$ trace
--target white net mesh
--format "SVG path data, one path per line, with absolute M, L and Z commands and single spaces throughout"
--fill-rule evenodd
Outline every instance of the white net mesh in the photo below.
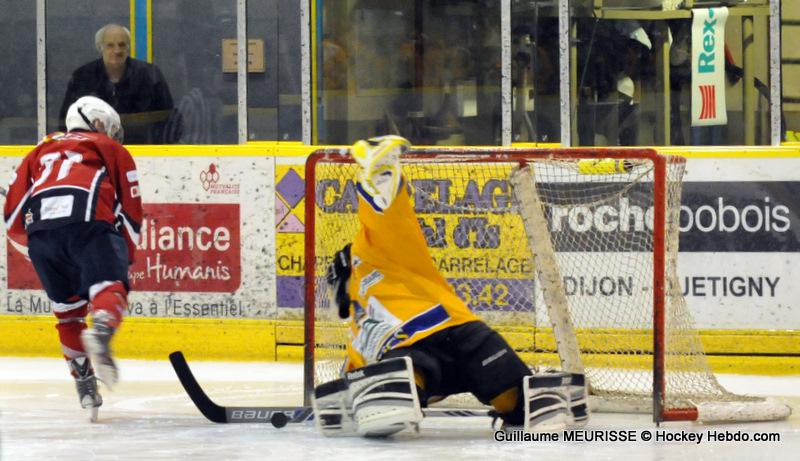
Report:
M 628 172 L 601 175 L 597 172 L 617 170 L 623 162 L 586 163 L 604 153 L 563 149 L 484 155 L 413 154 L 403 158 L 403 173 L 411 187 L 411 197 L 435 264 L 471 309 L 502 334 L 529 365 L 585 369 L 593 392 L 613 409 L 647 411 L 652 408 L 653 372 L 654 265 L 653 260 L 655 225 L 654 167 L 651 150 L 625 150 Z M 314 205 L 315 221 L 312 235 L 316 262 L 315 295 L 310 307 L 314 309 L 314 382 L 318 384 L 338 377 L 348 334 L 343 323 L 329 306 L 323 276 L 332 256 L 352 239 L 358 229 L 354 163 L 329 163 L 323 159 L 316 164 Z M 754 401 L 758 399 L 731 394 L 719 385 L 710 370 L 678 283 L 676 267 L 681 186 L 684 164 L 681 158 L 667 162 L 665 213 L 665 385 L 665 408 L 687 408 L 706 401 Z M 549 235 L 563 307 L 574 329 L 554 335 L 547 302 L 554 303 L 541 288 L 548 285 L 538 278 L 521 213 L 525 206 L 542 202 L 538 212 Z M 526 196 L 512 186 L 511 175 L 522 164 L 530 165 Z

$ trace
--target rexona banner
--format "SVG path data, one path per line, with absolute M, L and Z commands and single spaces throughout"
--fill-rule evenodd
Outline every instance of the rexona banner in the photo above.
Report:
M 131 290 L 129 314 L 134 316 L 232 318 L 262 318 L 274 316 L 274 249 L 273 159 L 262 157 L 138 157 L 136 161 L 143 189 L 144 216 L 135 263 L 128 268 Z M 2 266 L 7 275 L 1 313 L 6 314 L 46 314 L 51 312 L 51 307 L 30 263 L 7 242 L 3 234 Z M 4 172 L 13 169 L 18 158 L 2 158 Z
M 727 125 L 725 82 L 725 26 L 728 15 L 728 8 L 715 8 L 693 9 L 692 40 L 691 106 L 692 119 L 691 126 Z

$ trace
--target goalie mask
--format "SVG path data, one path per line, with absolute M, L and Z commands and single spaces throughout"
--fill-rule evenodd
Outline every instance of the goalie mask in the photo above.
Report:
M 123 140 L 123 131 L 119 115 L 113 107 L 101 99 L 93 96 L 85 96 L 80 98 L 69 107 L 65 120 L 67 131 L 71 131 L 77 129 L 103 133 L 121 143 Z
M 399 190 L 401 178 L 400 156 L 410 148 L 410 142 L 401 136 L 389 135 L 359 141 L 354 144 L 351 151 L 355 160 L 361 168 L 359 175 L 359 184 L 370 199 L 370 204 L 379 211 L 383 211 L 391 205 Z

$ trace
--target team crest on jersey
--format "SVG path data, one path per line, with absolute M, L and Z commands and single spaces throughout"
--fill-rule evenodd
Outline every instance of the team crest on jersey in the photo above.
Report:
M 368 289 L 378 283 L 384 278 L 383 274 L 376 270 L 374 270 L 368 274 L 361 280 L 359 288 L 359 293 L 361 297 L 365 296 Z
M 26 229 L 30 224 L 32 224 L 34 220 L 34 216 L 31 210 L 29 209 L 25 215 L 25 219 L 24 221 Z

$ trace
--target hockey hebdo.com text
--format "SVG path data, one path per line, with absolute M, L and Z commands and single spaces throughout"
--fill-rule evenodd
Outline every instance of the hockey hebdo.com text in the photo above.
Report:
M 698 444 L 709 443 L 779 443 L 781 439 L 781 434 L 777 432 L 749 432 L 738 430 L 716 430 L 696 431 L 653 429 L 634 429 L 632 430 L 578 430 L 555 432 L 526 432 L 522 430 L 498 430 L 494 432 L 493 439 L 497 442 L 567 442 L 600 443 L 673 443 Z

